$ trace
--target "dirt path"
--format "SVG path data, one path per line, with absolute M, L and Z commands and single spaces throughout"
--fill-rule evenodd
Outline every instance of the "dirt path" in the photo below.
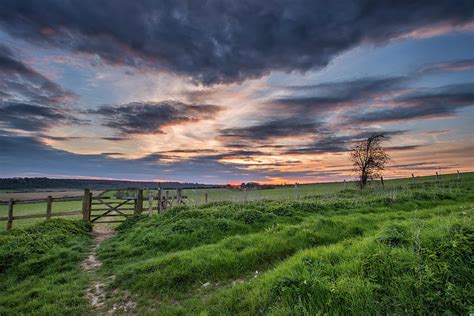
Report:
M 91 279 L 93 281 L 91 287 L 88 288 L 86 294 L 89 300 L 92 307 L 97 311 L 104 307 L 105 301 L 105 288 L 107 284 L 106 282 L 100 281 L 96 273 L 97 270 L 102 264 L 97 257 L 97 250 L 101 243 L 106 240 L 112 237 L 116 233 L 113 229 L 108 226 L 104 225 L 101 226 L 97 225 L 94 228 L 92 235 L 94 238 L 94 243 L 89 254 L 88 258 L 84 260 L 81 264 L 81 268 L 86 272 L 90 273 Z

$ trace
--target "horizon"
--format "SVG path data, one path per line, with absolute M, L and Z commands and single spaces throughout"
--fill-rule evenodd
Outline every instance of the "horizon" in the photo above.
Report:
M 385 133 L 391 138 L 384 144 L 392 159 L 383 177 L 389 179 L 440 174 L 473 172 L 474 142 L 474 12 L 471 1 L 419 1 L 413 3 L 378 1 L 369 6 L 360 2 L 288 1 L 248 2 L 208 1 L 200 5 L 193 1 L 143 3 L 124 1 L 105 2 L 97 1 L 72 2 L 56 1 L 32 2 L 7 0 L 0 2 L 0 177 L 42 177 L 64 179 L 219 184 L 257 182 L 261 184 L 342 182 L 355 179 L 348 152 L 353 143 L 373 133 Z

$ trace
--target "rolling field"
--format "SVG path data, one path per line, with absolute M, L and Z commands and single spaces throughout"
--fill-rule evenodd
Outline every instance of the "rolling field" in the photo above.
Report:
M 270 199 L 270 200 L 289 201 L 296 199 L 297 197 L 304 198 L 310 198 L 316 195 L 323 195 L 327 197 L 336 194 L 342 190 L 355 188 L 354 182 L 334 182 L 336 183 L 306 184 L 296 186 L 278 187 L 273 189 L 253 190 L 244 191 L 239 189 L 216 188 L 206 189 L 191 189 L 183 190 L 183 195 L 187 196 L 186 205 L 199 205 L 205 203 L 205 194 L 208 193 L 208 202 L 220 202 L 225 201 L 240 202 Z M 19 200 L 40 199 L 45 199 L 49 194 L 54 197 L 75 196 L 81 196 L 82 191 L 77 190 L 54 192 L 8 193 L 0 194 L 0 200 L 6 201 L 10 198 L 14 198 Z M 413 179 L 397 179 L 385 181 L 385 188 L 401 188 L 405 186 L 430 185 L 438 182 L 436 176 L 426 176 Z M 46 212 L 46 202 L 28 204 L 18 204 L 14 206 L 14 215 L 43 214 Z M 82 201 L 66 201 L 62 202 L 53 202 L 52 213 L 64 211 L 77 210 L 81 209 L 82 205 Z M 26 227 L 32 224 L 41 222 L 44 219 L 30 219 L 26 220 L 19 220 L 14 222 L 14 227 Z M 441 175 L 440 182 L 457 183 L 457 174 Z M 0 217 L 6 217 L 8 206 L 4 204 L 0 206 Z M 474 177 L 474 173 L 462 173 L 461 179 L 467 181 Z M 374 181 L 369 187 L 375 190 L 380 189 L 381 185 L 379 181 Z M 144 193 L 145 198 L 144 205 L 145 210 L 149 205 L 146 197 L 149 191 L 145 190 Z M 6 222 L 0 222 L 0 231 L 5 230 Z M 169 192 L 170 196 L 176 196 L 176 190 L 164 190 Z M 81 216 L 71 216 L 67 219 L 79 219 Z M 100 191 L 93 191 L 94 196 L 100 194 Z M 115 192 L 108 192 L 105 196 L 113 195 Z
M 460 182 L 455 175 L 443 176 L 438 184 L 435 177 L 386 181 L 385 189 L 376 184 L 362 191 L 352 186 L 339 183 L 299 186 L 301 199 L 296 200 L 295 188 L 282 188 L 255 192 L 244 202 L 243 192 L 223 190 L 209 191 L 210 201 L 226 195 L 228 201 L 176 207 L 161 215 L 135 217 L 118 226 L 114 236 L 100 244 L 96 252 L 101 264 L 93 273 L 81 270 L 78 265 L 85 259 L 92 240 L 83 221 L 59 220 L 43 221 L 33 226 L 0 233 L 0 314 L 63 314 L 118 313 L 176 315 L 228 315 L 232 314 L 251 315 L 382 314 L 468 314 L 474 307 L 473 242 L 474 174 L 462 174 Z M 86 289 L 99 284 L 98 301 L 92 305 Z M 184 194 L 197 197 L 202 193 L 193 190 Z

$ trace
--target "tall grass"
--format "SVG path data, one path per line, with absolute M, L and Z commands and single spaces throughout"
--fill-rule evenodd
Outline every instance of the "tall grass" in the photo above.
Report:
M 9 232 L 0 233 L 0 315 L 36 314 L 49 315 L 59 314 L 78 315 L 86 313 L 89 309 L 84 293 L 88 283 L 87 277 L 80 269 L 79 262 L 84 259 L 89 243 L 89 225 L 82 221 L 68 221 L 55 218 L 24 229 L 14 229 Z
M 333 315 L 400 314 L 467 314 L 473 310 L 473 235 L 474 177 L 465 176 L 460 183 L 454 178 L 441 181 L 414 182 L 410 180 L 402 180 L 384 187 L 374 185 L 364 190 L 330 184 L 330 189 L 307 190 L 301 187 L 301 199 L 261 195 L 257 201 L 237 202 L 213 202 L 206 204 L 175 207 L 163 214 L 130 218 L 117 228 L 117 234 L 98 247 L 98 255 L 103 264 L 96 277 L 108 281 L 106 305 L 100 310 L 92 310 L 85 296 L 89 280 L 79 266 L 90 244 L 89 226 L 80 221 L 51 220 L 26 228 L 17 228 L 0 234 L 0 314 L 84 315 L 106 312 L 116 303 L 132 302 L 134 314 L 185 315 L 191 314 L 212 315 L 308 315 L 329 314 Z
M 131 219 L 122 225 L 117 236 L 103 244 L 99 251 L 100 258 L 105 262 L 101 273 L 116 276 L 111 287 L 135 294 L 138 313 L 185 314 L 201 313 L 214 315 L 235 314 L 313 315 L 318 314 L 385 314 L 466 313 L 472 305 L 471 286 L 474 277 L 469 269 L 472 259 L 472 208 L 474 199 L 471 182 L 465 181 L 460 185 L 455 182 L 442 186 L 435 183 L 413 186 L 383 188 L 370 188 L 364 191 L 348 189 L 329 194 L 307 196 L 301 200 L 285 201 L 266 200 L 236 203 L 219 202 L 201 206 L 186 206 L 173 209 L 164 215 Z

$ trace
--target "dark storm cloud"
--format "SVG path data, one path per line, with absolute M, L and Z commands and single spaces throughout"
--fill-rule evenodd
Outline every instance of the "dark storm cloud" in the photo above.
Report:
M 394 122 L 425 118 L 440 118 L 453 115 L 462 108 L 474 105 L 474 83 L 462 84 L 449 86 L 435 89 L 429 89 L 421 90 L 405 96 L 394 99 L 393 101 L 396 106 L 368 112 L 355 114 L 349 119 L 349 124 L 360 123 L 371 123 Z
M 286 87 L 289 91 L 296 92 L 304 92 L 304 94 L 275 99 L 271 101 L 269 107 L 275 110 L 284 110 L 297 111 L 305 113 L 311 112 L 318 113 L 337 109 L 338 108 L 355 106 L 373 99 L 375 97 L 387 94 L 402 88 L 409 80 L 407 77 L 391 77 L 387 78 L 362 78 L 354 80 L 337 82 L 331 82 L 313 85 L 290 86 Z
M 161 160 L 167 157 L 157 152 L 138 159 L 126 159 L 122 157 L 113 158 L 109 155 L 117 156 L 117 153 L 90 155 L 76 154 L 54 148 L 43 143 L 36 137 L 24 137 L 0 130 L 0 147 L 2 151 L 0 157 L 0 172 L 3 177 L 22 176 L 38 174 L 54 176 L 75 176 L 96 177 L 97 175 L 119 179 L 134 179 L 138 180 L 157 179 L 168 179 L 185 182 L 213 183 L 220 182 L 224 179 L 231 181 L 237 181 L 253 177 L 249 175 L 248 171 L 244 171 L 231 165 L 221 163 L 211 157 L 197 157 L 192 159 L 174 162 L 168 165 Z M 208 177 L 208 170 L 212 170 L 215 177 Z M 34 164 L 30 158 L 34 156 Z M 259 174 L 255 172 L 251 175 Z
M 189 76 L 199 83 L 208 84 L 236 82 L 259 77 L 273 71 L 305 71 L 326 66 L 337 55 L 364 42 L 382 43 L 420 28 L 436 24 L 450 26 L 464 24 L 472 20 L 474 13 L 471 0 L 370 1 L 326 1 L 298 0 L 238 1 L 228 0 L 194 1 L 163 1 L 93 0 L 73 1 L 51 0 L 38 1 L 26 0 L 2 0 L 0 4 L 0 24 L 3 30 L 12 35 L 40 45 L 96 54 L 109 63 L 130 65 L 136 68 L 166 70 Z
M 73 123 L 79 124 L 83 122 L 71 116 L 68 112 L 58 108 L 47 107 L 35 105 L 34 104 L 10 102 L 0 102 L 0 126 L 17 129 L 28 131 L 43 131 L 47 130 L 53 125 Z
M 423 67 L 417 73 L 424 74 L 438 73 L 447 72 L 459 72 L 463 71 L 474 70 L 474 59 L 465 59 L 463 60 L 453 61 L 449 62 L 441 63 L 434 64 Z
M 357 141 L 367 138 L 376 132 L 379 134 L 384 134 L 388 138 L 406 133 L 403 131 L 380 131 L 368 130 L 360 133 L 349 135 L 336 135 L 332 132 L 327 132 L 316 135 L 314 141 L 305 146 L 295 147 L 289 149 L 284 152 L 286 154 L 312 154 L 335 153 L 347 152 L 352 144 Z
M 162 128 L 166 126 L 198 121 L 208 119 L 212 119 L 218 112 L 222 110 L 221 106 L 203 104 L 203 105 L 188 104 L 176 101 L 164 101 L 160 102 L 134 102 L 118 106 L 104 105 L 95 110 L 88 111 L 89 114 L 95 114 L 103 116 L 105 121 L 106 126 L 119 130 L 123 134 L 162 133 Z
M 245 140 L 252 142 L 256 140 L 264 140 L 278 137 L 297 136 L 315 133 L 319 125 L 319 124 L 310 119 L 295 117 L 275 119 L 262 122 L 262 123 L 247 127 L 225 129 L 221 131 L 220 137 L 231 142 L 236 139 Z
M 73 115 L 63 106 L 77 97 L 72 93 L 65 90 L 39 73 L 35 71 L 20 61 L 14 56 L 13 51 L 4 45 L 0 45 L 0 92 L 0 127 L 18 129 L 28 131 L 45 131 L 55 125 L 62 124 L 74 123 L 78 124 L 83 122 L 73 116 Z
M 393 151 L 405 151 L 417 149 L 423 147 L 427 146 L 425 145 L 403 145 L 399 146 L 394 146 L 386 147 L 386 150 Z
M 76 97 L 73 93 L 65 90 L 41 74 L 32 69 L 16 58 L 11 50 L 4 45 L 0 45 L 0 92 L 1 90 L 0 101 L 9 101 L 14 100 L 43 105 L 57 105 L 74 100 Z

